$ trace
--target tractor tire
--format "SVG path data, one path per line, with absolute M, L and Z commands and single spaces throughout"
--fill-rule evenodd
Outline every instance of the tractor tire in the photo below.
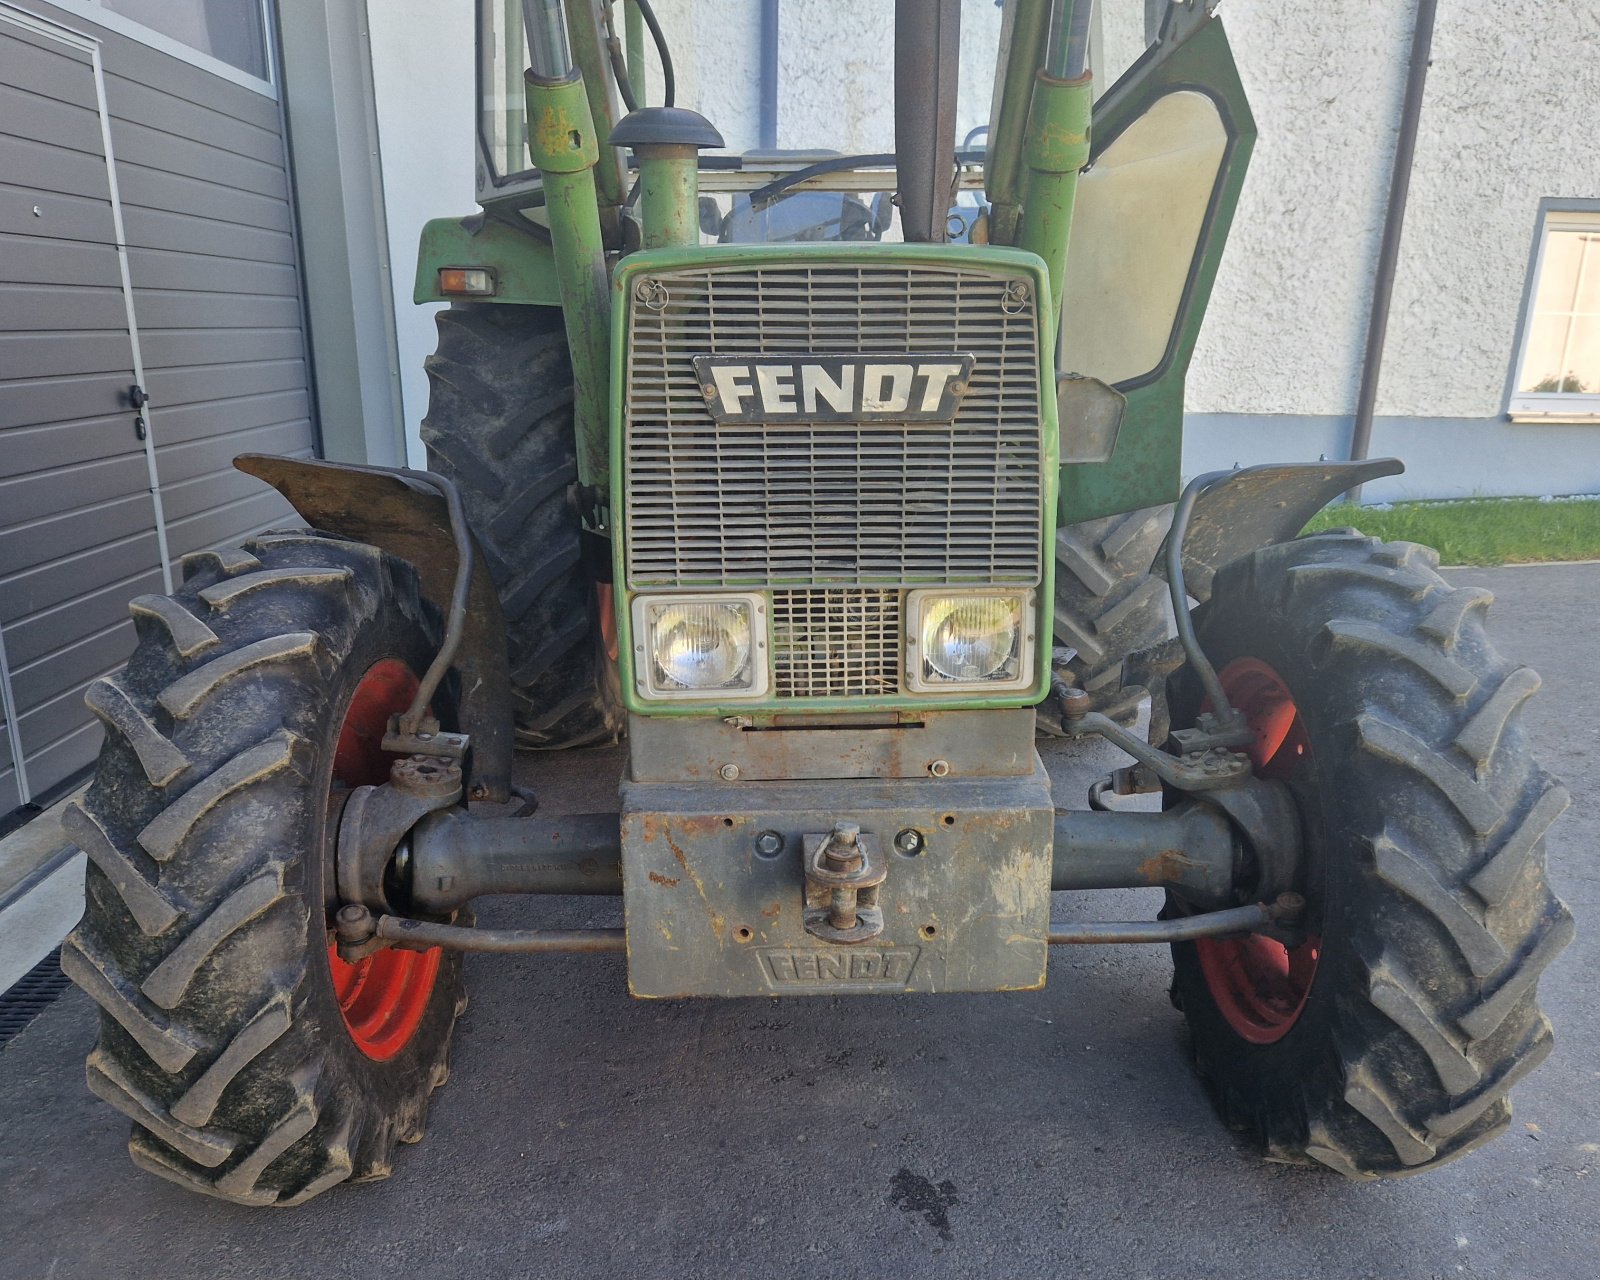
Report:
M 1173 506 L 1167 504 L 1061 527 L 1056 536 L 1054 635 L 1057 644 L 1072 649 L 1070 657 L 1055 664 L 1059 674 L 1091 695 L 1091 708 L 1130 725 L 1136 717 L 1141 692 L 1124 684 L 1124 662 L 1131 654 L 1157 646 L 1172 634 L 1170 601 L 1166 581 L 1150 571 L 1173 518 Z M 1059 718 L 1042 710 L 1037 723 L 1041 734 L 1061 736 Z
M 580 517 L 569 492 L 576 483 L 574 388 L 561 312 L 551 308 L 503 304 L 468 304 L 437 312 L 438 348 L 424 363 L 430 385 L 429 406 L 420 428 L 431 468 L 455 482 L 499 593 L 506 620 L 516 736 L 519 747 L 542 750 L 616 742 L 623 724 L 614 666 L 604 653 L 595 583 L 580 554 Z
M 1283 779 L 1300 803 L 1306 852 L 1298 890 L 1308 899 L 1305 933 L 1297 946 L 1255 936 L 1176 944 L 1174 997 L 1189 1023 L 1196 1066 L 1226 1124 L 1253 1134 L 1272 1161 L 1326 1166 L 1352 1179 L 1406 1176 L 1455 1159 L 1507 1130 L 1512 1112 L 1507 1091 L 1551 1052 L 1551 1026 L 1536 1004 L 1536 979 L 1573 935 L 1572 916 L 1547 886 L 1543 837 L 1569 797 L 1532 759 L 1520 709 L 1540 683 L 1534 672 L 1500 658 L 1484 631 L 1489 592 L 1450 587 L 1436 574 L 1437 553 L 1409 543 L 1386 543 L 1345 530 L 1268 547 L 1224 568 L 1195 619 L 1200 643 L 1259 736 L 1250 750 L 1259 775 Z M 1191 671 L 1184 671 L 1173 687 L 1174 722 L 1191 725 L 1203 702 Z
M 421 600 L 412 568 L 364 544 L 301 532 L 260 536 L 239 549 L 188 556 L 184 584 L 173 597 L 140 596 L 129 604 L 140 637 L 126 670 L 92 685 L 86 699 L 107 729 L 96 775 L 81 805 L 66 811 L 65 830 L 89 856 L 84 917 L 61 949 L 62 969 L 101 1006 L 101 1035 L 86 1064 L 90 1090 L 134 1120 L 129 1149 L 136 1164 L 187 1188 L 248 1206 L 297 1204 L 342 1181 L 386 1177 L 396 1142 L 421 1139 L 431 1091 L 446 1079 L 451 1032 L 464 1003 L 459 953 L 384 951 L 352 967 L 329 954 L 329 914 L 337 905 L 326 825 L 336 784 L 383 781 L 382 724 L 408 702 L 438 645 L 439 620 Z M 447 690 L 440 690 L 433 712 L 454 725 Z

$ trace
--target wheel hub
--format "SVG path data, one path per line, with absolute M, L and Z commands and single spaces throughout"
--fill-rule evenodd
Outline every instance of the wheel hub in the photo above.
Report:
M 396 1057 L 413 1038 L 421 1024 L 438 975 L 442 953 L 437 947 L 423 952 L 388 948 L 349 964 L 339 956 L 336 944 L 329 944 L 328 955 L 331 982 L 347 1033 L 365 1056 L 381 1062 Z M 407 665 L 395 659 L 383 659 L 368 670 L 358 685 L 340 728 L 333 769 L 333 790 L 339 804 L 348 799 L 348 789 L 382 786 L 389 778 L 394 757 L 382 748 L 383 739 L 391 716 L 407 708 L 420 682 Z M 336 876 L 335 847 L 331 840 L 325 852 L 325 875 Z
M 1270 936 L 1251 934 L 1241 938 L 1202 939 L 1194 943 L 1202 973 L 1221 1014 L 1235 1032 L 1250 1043 L 1264 1045 L 1281 1040 L 1299 1019 L 1310 993 L 1320 959 L 1321 937 L 1309 934 L 1292 946 Z M 1312 766 L 1309 740 L 1302 717 L 1286 684 L 1268 664 L 1246 656 L 1229 664 L 1219 675 L 1228 699 L 1243 714 L 1255 737 L 1246 748 L 1256 777 L 1281 782 Z

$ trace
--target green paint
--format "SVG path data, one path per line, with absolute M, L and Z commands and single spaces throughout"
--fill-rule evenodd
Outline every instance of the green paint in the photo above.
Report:
M 639 205 L 642 224 L 643 248 L 650 249 L 697 246 L 699 241 L 698 196 L 698 154 L 696 148 L 680 146 L 639 146 L 634 149 L 639 161 L 640 185 Z
M 600 153 L 581 74 L 574 72 L 570 78 L 554 84 L 528 77 L 526 85 L 531 158 L 541 174 L 575 386 L 576 458 L 580 484 L 587 493 L 579 506 L 586 528 L 607 533 L 608 516 L 603 499 L 608 489 L 608 346 L 610 335 L 610 298 L 594 171 Z
M 626 61 L 628 75 L 638 107 L 647 106 L 646 80 L 645 28 L 641 11 L 636 0 L 625 0 L 624 6 L 625 20 Z
M 501 221 L 479 216 L 464 219 L 444 218 L 425 223 L 421 236 L 413 298 L 416 303 L 472 301 L 440 293 L 437 272 L 442 268 L 485 268 L 494 272 L 497 288 L 495 295 L 482 301 L 540 305 L 561 305 L 561 297 L 553 249 L 548 244 Z
M 1153 377 L 1119 385 L 1128 402 L 1113 456 L 1105 463 L 1068 466 L 1063 469 L 1059 518 L 1064 524 L 1175 501 L 1180 488 L 1183 422 L 1184 383 L 1241 190 L 1255 137 L 1255 126 L 1222 25 L 1213 18 L 1169 56 L 1150 63 L 1136 79 L 1113 88 L 1096 104 L 1090 162 L 1161 95 L 1174 90 L 1198 89 L 1209 94 L 1219 106 L 1231 139 L 1166 359 Z M 1080 241 L 1074 250 L 1094 254 L 1096 246 Z
M 620 521 L 611 538 L 621 689 L 627 708 L 651 716 L 728 716 L 777 711 L 837 711 L 993 709 L 1035 705 L 1049 686 L 1055 559 L 1047 550 L 1054 545 L 1059 436 L 1054 391 L 1055 327 L 1053 313 L 1044 308 L 1039 318 L 1039 366 L 1044 488 L 1041 521 L 1043 579 L 1036 588 L 1035 651 L 1037 690 L 990 697 L 967 694 L 949 696 L 905 695 L 881 698 L 747 699 L 712 705 L 642 701 L 637 694 L 630 601 L 638 594 L 627 589 L 625 573 L 625 527 Z M 851 263 L 864 260 L 986 270 L 1005 275 L 1028 274 L 1038 297 L 1051 287 L 1044 263 L 1035 255 L 1022 250 L 990 246 L 860 243 L 819 243 L 771 245 L 728 245 L 651 250 L 628 256 L 618 264 L 613 282 L 614 303 L 611 348 L 611 451 L 621 458 L 627 407 L 625 402 L 628 298 L 641 275 L 708 264 L 742 267 L 804 261 Z M 621 466 L 611 469 L 611 510 L 622 511 L 624 486 Z
M 990 239 L 995 244 L 1015 244 L 1023 194 L 1022 150 L 1036 72 L 1043 63 L 1050 19 L 1051 0 L 1017 0 L 998 118 L 987 141 L 984 184 L 991 208 Z
M 581 12 L 574 7 L 568 25 L 572 58 L 585 84 L 590 113 L 600 150 L 595 170 L 595 183 L 608 243 L 615 247 L 620 246 L 620 210 L 627 193 L 623 151 L 604 143 L 616 123 L 610 86 L 612 75 L 608 54 L 604 47 L 597 17 L 591 7 Z
M 1092 104 L 1092 75 L 1086 74 L 1073 81 L 1057 80 L 1041 70 L 1037 75 L 1024 149 L 1029 170 L 1019 245 L 1043 258 L 1049 268 L 1053 316 L 1060 313 L 1066 259 L 1079 172 L 1088 161 L 1090 150 L 1089 135 Z

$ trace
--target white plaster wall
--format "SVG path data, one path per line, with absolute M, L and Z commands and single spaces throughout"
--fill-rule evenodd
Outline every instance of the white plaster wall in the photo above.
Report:
M 1513 6 L 1498 0 L 1450 0 L 1440 6 L 1379 397 L 1378 412 L 1424 416 L 1499 416 L 1517 341 L 1516 327 L 1540 197 L 1600 197 L 1600 122 L 1600 7 L 1591 0 L 1528 0 Z M 1572 439 L 1600 433 L 1600 428 L 1568 427 Z
M 439 305 L 417 306 L 411 301 L 418 244 L 423 223 L 432 218 L 474 213 L 475 45 L 473 0 L 367 0 L 373 77 L 395 315 L 398 361 L 408 458 L 412 466 L 426 465 L 418 427 L 426 409 L 428 388 L 422 362 L 437 344 L 433 316 Z
M 894 5 L 887 0 L 848 4 L 845 0 L 781 0 L 779 26 L 778 147 L 865 153 L 893 151 L 893 47 Z M 720 129 L 730 150 L 741 151 L 758 147 L 760 6 L 755 0 L 667 0 L 657 5 L 678 72 L 679 104 L 702 112 Z M 992 0 L 963 0 L 960 90 L 958 100 L 958 142 L 972 128 L 987 123 L 1001 15 Z M 659 102 L 660 79 L 651 75 L 650 100 Z
M 1358 387 L 1365 314 L 1370 304 L 1370 268 L 1377 251 L 1404 77 L 1413 0 L 1323 0 L 1317 5 L 1285 5 L 1279 0 L 1225 0 L 1220 10 L 1260 133 L 1188 382 L 1188 405 L 1193 412 L 1340 413 L 1352 411 Z
M 760 5 L 754 0 L 663 0 L 655 5 L 673 58 L 677 85 L 677 105 L 699 111 L 720 130 L 729 149 L 738 152 L 757 147 L 759 138 L 760 70 Z M 662 83 L 653 47 L 647 36 L 646 102 L 657 106 L 661 104 Z
M 1316 7 L 1282 5 L 1280 0 L 1226 0 L 1220 9 L 1261 134 L 1191 374 L 1188 405 L 1198 412 L 1348 414 L 1355 406 L 1375 261 L 1391 170 L 1415 0 L 1324 0 Z M 1600 157 L 1592 124 L 1600 93 L 1600 9 L 1590 0 L 1450 0 L 1439 7 L 1378 403 L 1378 414 L 1438 417 L 1498 416 L 1516 343 L 1516 325 L 1540 197 L 1600 195 Z

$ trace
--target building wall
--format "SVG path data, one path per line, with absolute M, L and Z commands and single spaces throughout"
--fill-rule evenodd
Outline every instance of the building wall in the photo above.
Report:
M 1538 0 L 1513 14 L 1488 0 L 1457 0 L 1439 8 L 1377 405 L 1372 451 L 1405 457 L 1409 474 L 1368 488 L 1368 498 L 1600 492 L 1600 426 L 1512 424 L 1502 414 L 1540 198 L 1600 195 L 1600 158 L 1587 125 L 1600 101 L 1600 64 L 1575 52 L 1600 42 L 1600 11 L 1585 0 Z M 1190 377 L 1185 471 L 1297 457 L 1346 457 L 1415 7 L 1370 0 L 1327 0 L 1313 15 L 1266 0 L 1227 0 L 1221 10 L 1257 118 L 1260 137 Z
M 422 362 L 437 344 L 433 316 L 442 306 L 413 304 L 412 295 L 418 244 L 423 224 L 431 218 L 469 215 L 478 209 L 474 201 L 475 57 L 473 0 L 368 0 L 377 19 L 369 27 L 373 88 L 382 161 L 382 185 L 387 242 L 384 246 L 392 295 L 407 460 L 414 467 L 426 466 L 418 428 L 427 406 L 427 381 Z

